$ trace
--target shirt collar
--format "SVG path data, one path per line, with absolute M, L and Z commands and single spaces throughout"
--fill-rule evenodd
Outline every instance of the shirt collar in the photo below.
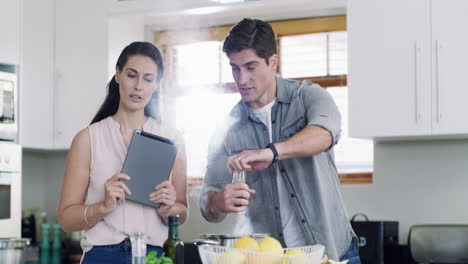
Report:
M 275 78 L 276 82 L 276 100 L 282 103 L 289 103 L 290 101 L 290 91 L 285 84 L 286 80 L 277 75 Z M 243 124 L 248 121 L 249 116 L 254 120 L 260 122 L 256 116 L 252 113 L 251 112 L 248 106 L 245 102 L 241 100 L 238 104 L 237 107 L 238 115 L 240 116 L 240 120 Z
M 287 89 L 287 87 L 285 84 L 286 80 L 277 75 L 275 78 L 276 78 L 276 85 L 277 89 L 276 94 L 277 101 L 278 101 L 282 103 L 289 103 L 290 101 L 290 89 Z

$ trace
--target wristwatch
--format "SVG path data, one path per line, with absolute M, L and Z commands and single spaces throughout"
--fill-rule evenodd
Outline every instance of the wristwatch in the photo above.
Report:
M 266 147 L 271 149 L 273 153 L 273 157 L 272 164 L 276 163 L 279 159 L 278 151 L 277 150 L 273 143 L 269 143 Z

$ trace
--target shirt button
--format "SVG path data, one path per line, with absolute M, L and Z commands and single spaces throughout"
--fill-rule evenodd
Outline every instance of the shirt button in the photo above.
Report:
M 293 194 L 290 195 L 292 196 L 290 197 L 295 198 L 295 195 Z
M 130 246 L 131 245 L 129 240 L 125 240 L 124 244 L 127 246 Z
M 284 170 L 286 169 L 282 168 L 280 169 L 281 173 L 284 173 L 286 171 Z
M 277 206 L 273 207 L 276 209 L 274 210 L 279 210 L 279 207 Z
M 305 219 L 301 219 L 301 222 L 304 223 L 306 222 Z
M 280 232 L 278 235 L 280 236 L 278 237 L 282 237 L 283 235 L 284 234 Z

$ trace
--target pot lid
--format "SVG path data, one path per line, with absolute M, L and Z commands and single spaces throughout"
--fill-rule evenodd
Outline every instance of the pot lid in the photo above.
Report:
M 0 249 L 20 249 L 25 247 L 29 245 L 31 240 L 32 239 L 26 238 L 0 238 Z

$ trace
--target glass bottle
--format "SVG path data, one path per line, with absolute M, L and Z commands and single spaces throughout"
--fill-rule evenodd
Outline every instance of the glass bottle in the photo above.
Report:
M 171 258 L 174 264 L 184 264 L 184 243 L 178 238 L 178 234 L 179 216 L 169 216 L 168 218 L 169 222 L 169 226 L 168 237 L 163 246 L 165 256 Z
M 147 248 L 146 241 L 146 237 L 143 233 L 137 232 L 139 233 L 133 233 L 130 237 L 132 253 L 132 264 L 144 264 L 146 261 L 146 252 Z
M 53 224 L 52 227 L 53 240 L 52 245 L 52 253 L 51 264 L 60 264 L 61 262 L 61 230 L 59 225 L 57 224 Z
M 44 223 L 41 226 L 42 235 L 41 239 L 40 254 L 40 263 L 43 264 L 49 264 L 50 260 L 50 243 L 49 238 L 50 224 Z
M 246 175 L 245 171 L 241 171 L 239 172 L 233 171 L 232 178 L 232 183 L 238 182 L 242 183 L 246 183 Z M 245 214 L 247 209 L 246 210 L 236 213 L 238 214 Z M 235 205 L 235 207 L 241 207 L 241 205 Z

